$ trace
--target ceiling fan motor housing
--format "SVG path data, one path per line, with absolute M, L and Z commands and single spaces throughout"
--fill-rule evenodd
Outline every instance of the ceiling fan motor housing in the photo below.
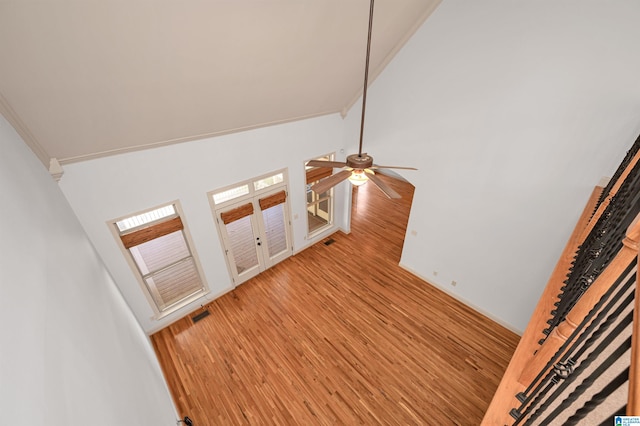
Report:
M 346 162 L 347 166 L 356 169 L 363 169 L 371 167 L 373 164 L 373 158 L 366 154 L 352 154 L 347 157 Z

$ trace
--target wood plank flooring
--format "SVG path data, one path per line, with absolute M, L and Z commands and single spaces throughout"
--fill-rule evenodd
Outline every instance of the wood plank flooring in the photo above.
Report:
M 151 336 L 180 414 L 192 418 L 196 426 L 247 424 L 298 425 L 413 424 L 436 425 L 479 425 L 519 337 L 412 275 L 398 266 L 413 190 L 410 184 L 388 179 L 390 185 L 404 196 L 402 200 L 388 200 L 370 183 L 358 189 L 354 202 L 351 234 L 335 233 L 331 245 L 319 243 L 279 264 L 208 305 L 210 315 L 194 324 L 189 316 Z

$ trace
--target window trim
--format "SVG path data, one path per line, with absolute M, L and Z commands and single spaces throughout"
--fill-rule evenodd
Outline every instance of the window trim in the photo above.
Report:
M 229 275 L 230 283 L 234 288 L 247 280 L 238 280 L 239 276 L 228 255 L 223 227 L 225 226 L 225 218 L 220 216 L 222 212 L 233 207 L 237 209 L 242 208 L 244 204 L 251 204 L 251 214 L 261 213 L 262 209 L 258 210 L 261 199 L 263 204 L 271 202 L 279 202 L 286 205 L 285 213 L 287 232 L 287 242 L 291 254 L 295 253 L 294 227 L 292 221 L 292 216 L 289 188 L 289 173 L 288 168 L 283 168 L 227 185 L 207 192 L 207 196 L 212 216 L 216 229 L 222 252 Z M 214 195 L 245 184 L 249 185 L 250 193 L 216 204 Z M 253 183 L 282 173 L 282 181 L 256 190 Z
M 208 198 L 213 211 L 221 209 L 228 205 L 232 205 L 247 200 L 252 200 L 254 197 L 264 193 L 272 191 L 280 187 L 286 188 L 288 183 L 288 169 L 284 168 L 238 182 L 207 192 Z M 249 193 L 218 203 L 216 203 L 214 199 L 215 195 L 237 187 L 245 186 L 243 185 L 249 185 Z M 256 190 L 254 184 L 257 182 L 276 175 L 282 174 L 282 181 Z
M 303 165 L 304 169 L 304 184 L 305 190 L 304 197 L 305 203 L 306 231 L 307 239 L 310 239 L 322 234 L 333 227 L 334 227 L 335 213 L 335 196 L 334 187 L 327 191 L 329 194 L 327 197 L 319 198 L 310 203 L 307 200 L 307 195 L 310 190 L 309 188 L 310 184 L 307 182 L 308 170 L 312 170 L 314 168 L 308 169 L 307 163 L 312 160 L 316 160 L 325 158 L 331 161 L 335 161 L 335 152 L 334 152 L 318 156 L 304 161 Z M 330 219 L 328 223 L 312 231 L 309 228 L 309 214 L 308 210 L 311 205 L 316 205 L 324 201 L 328 201 L 330 204 L 329 210 Z M 318 172 L 316 176 L 322 176 L 327 173 Z M 334 169 L 330 169 L 332 175 Z
M 115 240 L 139 285 L 141 290 L 153 312 L 151 320 L 160 320 L 174 313 L 209 294 L 210 290 L 207 282 L 192 238 L 185 220 L 185 216 L 179 200 L 175 200 L 107 221 L 108 226 L 114 236 Z M 181 230 L 195 267 L 202 286 L 201 290 L 179 301 L 169 305 L 164 310 L 159 308 L 145 281 L 147 275 L 143 275 L 129 249 L 134 245 L 127 246 L 121 238 L 125 235 L 133 234 L 159 226 L 161 227 L 167 222 L 172 222 L 175 227 L 179 221 L 181 228 L 172 231 Z M 169 205 L 173 205 L 176 213 L 173 217 L 169 216 L 160 220 L 152 222 L 126 230 L 123 235 L 119 229 L 117 222 L 128 218 L 161 208 Z M 164 235 L 159 235 L 146 241 L 150 241 Z M 177 264 L 185 260 L 180 259 Z

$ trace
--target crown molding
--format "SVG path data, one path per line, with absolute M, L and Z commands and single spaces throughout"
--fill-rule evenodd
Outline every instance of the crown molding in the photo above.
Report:
M 32 134 L 26 125 L 21 119 L 14 109 L 10 105 L 2 93 L 0 93 L 0 112 L 22 139 L 25 143 L 35 154 L 45 167 L 48 167 L 50 162 L 51 157 L 38 141 L 36 137 Z

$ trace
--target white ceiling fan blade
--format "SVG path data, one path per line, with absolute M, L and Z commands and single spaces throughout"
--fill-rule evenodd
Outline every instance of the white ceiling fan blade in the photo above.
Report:
M 339 172 L 323 179 L 318 182 L 311 187 L 311 190 L 319 194 L 323 193 L 327 191 L 339 183 L 349 178 L 351 174 L 351 170 L 343 170 Z
M 375 184 L 388 198 L 394 199 L 398 199 L 402 198 L 401 195 L 391 188 L 377 176 L 372 172 L 368 172 L 367 176 L 371 182 Z
M 346 163 L 342 162 L 331 161 L 317 160 L 310 160 L 306 165 L 310 167 L 315 167 L 336 168 L 340 168 L 345 167 L 348 165 Z

